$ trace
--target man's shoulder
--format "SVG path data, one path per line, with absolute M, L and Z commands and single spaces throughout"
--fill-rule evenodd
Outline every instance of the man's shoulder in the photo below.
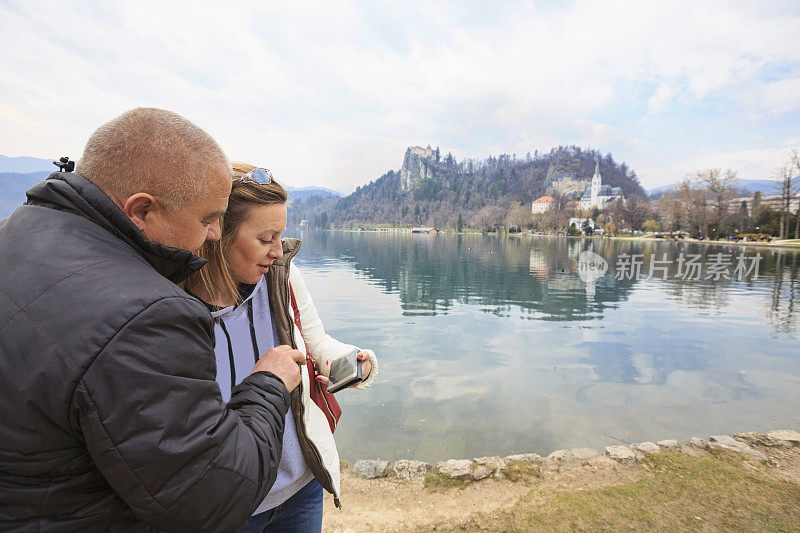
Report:
M 0 235 L 0 297 L 6 304 L 0 312 L 0 325 L 23 313 L 29 321 L 27 327 L 46 335 L 53 335 L 65 342 L 80 344 L 92 351 L 90 346 L 99 347 L 124 326 L 155 304 L 158 311 L 164 315 L 164 323 L 182 318 L 199 328 L 208 329 L 210 318 L 204 306 L 154 269 L 145 259 L 122 240 L 91 222 L 73 214 L 55 215 L 52 211 L 39 219 L 39 227 L 29 228 L 37 217 L 29 217 L 26 229 L 19 218 L 6 225 Z

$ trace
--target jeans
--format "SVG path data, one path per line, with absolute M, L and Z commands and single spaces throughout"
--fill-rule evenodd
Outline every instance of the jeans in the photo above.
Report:
M 239 533 L 290 533 L 321 532 L 322 528 L 323 502 L 323 487 L 313 478 L 308 484 L 279 506 L 253 516 Z

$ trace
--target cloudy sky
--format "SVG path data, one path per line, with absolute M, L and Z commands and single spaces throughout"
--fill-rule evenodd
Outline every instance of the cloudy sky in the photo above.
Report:
M 259 2 L 72 2 L 0 1 L 0 153 L 9 156 L 78 156 L 88 135 L 102 122 L 134 106 L 158 106 L 182 113 L 215 136 L 230 157 L 266 166 L 291 186 L 322 185 L 346 192 L 400 166 L 405 146 L 432 144 L 461 158 L 548 150 L 557 144 L 575 144 L 608 152 L 635 169 L 646 188 L 673 182 L 692 171 L 712 167 L 733 168 L 742 177 L 769 178 L 792 146 L 800 146 L 800 2 L 726 1 L 721 2 L 565 1 L 527 2 Z

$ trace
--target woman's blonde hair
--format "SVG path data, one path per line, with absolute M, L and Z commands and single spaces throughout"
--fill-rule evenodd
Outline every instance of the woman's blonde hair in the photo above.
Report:
M 186 285 L 189 291 L 201 287 L 213 302 L 219 299 L 241 303 L 238 285 L 232 277 L 226 256 L 241 226 L 249 217 L 251 208 L 261 205 L 278 204 L 287 204 L 288 195 L 285 189 L 273 179 L 270 184 L 262 184 L 246 179 L 242 179 L 245 174 L 259 167 L 243 162 L 232 162 L 232 188 L 227 209 L 221 220 L 221 239 L 217 241 L 206 241 L 197 254 L 208 261 L 207 265 L 188 279 Z

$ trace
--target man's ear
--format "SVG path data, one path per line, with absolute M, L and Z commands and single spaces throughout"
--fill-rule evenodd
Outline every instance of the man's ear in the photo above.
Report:
M 122 206 L 122 210 L 126 215 L 140 230 L 144 231 L 146 224 L 151 221 L 153 213 L 157 207 L 154 197 L 147 193 L 136 193 L 128 198 Z

